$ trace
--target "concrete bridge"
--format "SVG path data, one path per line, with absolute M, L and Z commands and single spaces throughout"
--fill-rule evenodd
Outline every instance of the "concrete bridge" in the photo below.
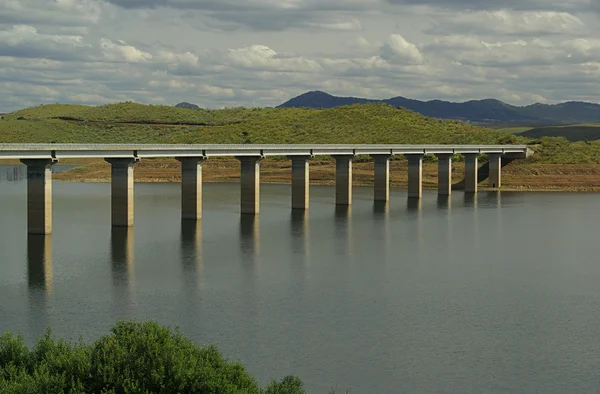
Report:
M 0 144 L 0 160 L 19 160 L 27 166 L 28 190 L 28 234 L 49 234 L 52 230 L 52 165 L 61 159 L 84 158 L 102 158 L 111 164 L 112 185 L 111 196 L 112 225 L 116 227 L 133 227 L 134 198 L 133 175 L 135 161 L 145 158 L 173 157 L 181 162 L 182 174 L 181 204 L 183 220 L 200 220 L 202 215 L 202 162 L 210 157 L 233 156 L 241 162 L 241 213 L 255 215 L 259 213 L 260 197 L 260 160 L 269 156 L 286 156 L 292 163 L 292 195 L 291 208 L 295 210 L 306 210 L 309 206 L 309 160 L 317 155 L 332 156 L 336 161 L 336 205 L 352 205 L 352 159 L 358 155 L 370 155 L 375 162 L 374 181 L 374 200 L 380 202 L 389 200 L 389 161 L 393 155 L 405 155 L 408 160 L 408 198 L 419 199 L 422 195 L 422 163 L 424 155 L 435 155 L 438 159 L 438 194 L 450 196 L 452 188 L 452 159 L 455 154 L 462 154 L 465 158 L 465 173 L 464 188 L 466 193 L 476 193 L 479 181 L 478 172 L 478 156 L 486 153 L 489 160 L 489 185 L 498 189 L 501 185 L 501 170 L 503 160 L 525 159 L 532 152 L 524 145 L 317 145 L 159 145 L 137 144 Z

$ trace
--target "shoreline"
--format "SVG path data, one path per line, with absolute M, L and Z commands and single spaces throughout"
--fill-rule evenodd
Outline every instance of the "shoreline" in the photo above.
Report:
M 514 162 L 503 168 L 502 191 L 529 192 L 600 192 L 600 164 L 544 164 Z M 181 178 L 179 162 L 173 159 L 146 159 L 135 164 L 134 178 L 136 183 L 179 183 Z M 101 183 L 110 182 L 110 165 L 102 160 L 89 160 L 77 163 L 65 160 L 59 164 L 79 166 L 54 174 L 53 178 L 59 181 Z M 239 183 L 239 163 L 236 159 L 220 158 L 207 160 L 203 165 L 203 182 L 208 183 Z M 261 184 L 291 184 L 291 163 L 285 160 L 265 159 L 261 162 Z M 322 160 L 314 159 L 310 166 L 310 185 L 335 185 L 335 163 L 331 160 Z M 356 161 L 353 166 L 353 186 L 369 187 L 373 185 L 374 163 L 369 161 Z M 393 159 L 390 163 L 390 189 L 406 189 L 408 182 L 406 161 Z M 437 163 L 423 163 L 423 190 L 437 189 Z M 464 163 L 456 162 L 453 165 L 453 184 L 462 181 L 464 172 Z M 479 190 L 484 191 L 495 191 L 499 189 L 488 188 L 486 181 L 480 183 Z

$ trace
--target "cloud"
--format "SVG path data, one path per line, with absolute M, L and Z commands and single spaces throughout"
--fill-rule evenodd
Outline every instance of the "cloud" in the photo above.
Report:
M 431 35 L 463 34 L 494 35 L 537 36 L 555 34 L 565 34 L 586 33 L 586 27 L 583 21 L 578 17 L 566 12 L 542 11 L 531 11 L 521 12 L 502 10 L 490 11 L 465 12 L 458 14 L 444 15 L 437 18 L 425 32 Z
M 168 8 L 186 11 L 186 20 L 197 27 L 229 31 L 244 29 L 259 31 L 275 31 L 306 28 L 324 30 L 356 31 L 362 29 L 361 23 L 353 14 L 367 11 L 381 0 L 331 0 L 327 1 L 315 0 L 246 0 L 242 1 L 232 0 L 107 0 L 111 4 L 128 9 L 151 9 Z
M 423 57 L 416 45 L 409 42 L 402 36 L 398 34 L 391 34 L 386 43 L 384 43 L 381 49 L 381 58 L 393 63 L 412 64 L 419 64 L 423 62 Z
M 518 105 L 536 101 L 597 100 L 597 92 L 600 88 L 600 41 L 594 33 L 600 29 L 600 20 L 590 12 L 592 3 L 587 0 L 566 0 L 560 4 L 544 0 L 533 1 L 379 0 L 146 0 L 0 0 L 0 112 L 45 102 L 66 102 L 96 104 L 127 100 L 149 103 L 174 104 L 184 100 L 211 108 L 229 106 L 273 106 L 308 90 L 326 90 L 333 94 L 380 98 L 400 95 L 413 98 L 462 100 L 496 97 Z
M 591 9 L 594 5 L 595 0 L 563 0 L 561 3 L 554 0 L 385 0 L 389 3 L 395 5 L 422 6 L 426 6 L 454 10 L 468 10 L 472 11 L 487 10 L 508 10 L 531 11 L 561 11 L 584 10 Z

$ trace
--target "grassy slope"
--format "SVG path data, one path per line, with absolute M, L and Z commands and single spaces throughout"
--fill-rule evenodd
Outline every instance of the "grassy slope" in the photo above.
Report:
M 219 110 L 193 110 L 162 106 L 151 106 L 132 103 L 123 103 L 96 107 L 65 105 L 47 105 L 30 108 L 5 115 L 4 120 L 0 120 L 0 142 L 111 143 L 135 142 L 140 143 L 453 143 L 461 144 L 478 143 L 486 144 L 532 143 L 537 154 L 527 162 L 550 163 L 600 163 L 600 141 L 569 143 L 565 138 L 545 138 L 537 141 L 499 131 L 479 127 L 455 121 L 441 121 L 426 117 L 414 112 L 381 104 L 355 105 L 324 110 L 298 109 L 257 109 L 235 108 Z M 58 117 L 77 119 L 73 121 L 58 120 Z
M 288 109 L 257 109 L 191 110 L 162 106 L 149 106 L 129 103 L 96 107 L 85 107 L 73 106 L 72 112 L 65 105 L 49 105 L 32 108 L 6 115 L 4 120 L 0 122 L 0 142 L 145 142 L 168 143 L 396 143 L 503 143 L 516 142 L 515 138 L 502 133 L 453 121 L 440 121 L 425 117 L 413 112 L 379 104 L 362 106 L 356 105 L 326 110 Z M 54 119 L 58 117 L 68 117 L 79 121 L 67 121 Z M 183 123 L 204 126 L 176 125 L 172 123 Z M 132 122 L 138 124 L 124 124 L 119 122 Z

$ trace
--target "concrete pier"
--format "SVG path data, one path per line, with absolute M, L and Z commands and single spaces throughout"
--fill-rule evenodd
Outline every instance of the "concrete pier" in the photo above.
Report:
M 489 165 L 489 186 L 493 188 L 501 188 L 501 165 L 502 155 L 494 153 L 488 153 Z
M 287 157 L 292 161 L 292 210 L 307 210 L 309 207 L 309 162 L 312 158 L 312 156 L 291 156 Z
M 438 196 L 450 196 L 452 188 L 452 160 L 453 154 L 437 154 L 438 162 Z
M 182 220 L 198 220 L 202 218 L 202 165 L 205 158 L 201 157 L 185 157 L 183 158 L 177 158 L 181 163 L 181 172 L 182 176 L 181 183 L 181 208 Z
M 420 154 L 411 154 L 406 156 L 408 160 L 408 198 L 422 198 L 422 162 L 424 155 Z
M 347 206 L 352 205 L 352 164 L 354 155 L 337 155 L 332 157 L 334 157 L 336 161 L 336 205 Z
M 478 189 L 478 154 L 469 153 L 464 155 L 465 159 L 465 193 L 477 193 Z
M 52 230 L 52 171 L 51 167 L 56 160 L 50 159 L 25 159 L 20 161 L 27 166 L 27 218 L 28 234 L 36 234 L 38 235 L 51 234 Z
M 235 156 L 240 161 L 241 165 L 241 214 L 258 214 L 260 209 L 260 164 L 261 156 Z
M 370 155 L 374 160 L 374 202 L 385 202 L 389 201 L 390 176 L 389 175 L 389 162 L 392 155 Z
M 132 227 L 134 223 L 134 165 L 137 160 L 133 158 L 110 158 L 105 160 L 111 164 L 111 215 L 113 227 Z

